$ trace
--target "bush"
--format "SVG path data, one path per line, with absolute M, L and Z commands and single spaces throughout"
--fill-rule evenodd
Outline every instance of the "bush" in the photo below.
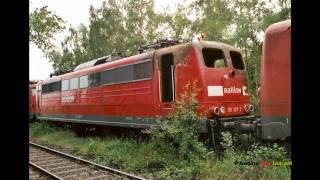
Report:
M 234 143 L 235 139 L 233 138 L 231 133 L 229 132 L 221 132 L 222 140 L 220 143 L 224 150 L 226 158 L 227 157 L 231 157 L 235 155 L 235 148 Z
M 217 155 L 213 154 L 212 153 L 212 157 L 208 158 L 206 166 L 201 172 L 200 179 L 266 179 L 290 179 L 291 175 L 291 170 L 289 166 L 261 166 L 259 162 L 265 161 L 269 162 L 276 161 L 287 161 L 289 160 L 286 153 L 283 148 L 276 144 L 269 145 L 253 144 L 246 150 L 241 150 L 236 148 L 234 144 L 237 140 L 228 132 L 221 133 L 222 138 L 221 145 L 224 149 L 224 156 L 217 158 Z M 258 163 L 257 165 L 236 165 L 235 161 L 240 162 L 248 163 L 246 162 Z
M 35 124 L 30 127 L 30 134 L 35 137 L 41 136 L 49 133 L 57 131 L 57 128 L 54 127 L 49 125 L 47 121 L 41 120 L 43 121 L 35 122 L 33 123 Z
M 146 131 L 150 136 L 152 141 L 156 147 L 161 148 L 167 148 L 171 149 L 173 146 L 174 150 L 178 156 L 179 162 L 177 162 L 173 165 L 171 164 L 166 167 L 163 172 L 160 173 L 160 176 L 164 178 L 194 178 L 199 175 L 200 171 L 204 166 L 203 160 L 205 160 L 207 155 L 207 150 L 202 143 L 198 141 L 198 134 L 200 127 L 200 121 L 196 114 L 197 104 L 196 95 L 197 97 L 198 90 L 196 87 L 196 81 L 192 82 L 192 86 L 189 82 L 184 88 L 184 93 L 180 97 L 179 101 L 174 104 L 173 113 L 169 117 L 165 118 L 157 118 L 157 122 L 158 122 L 162 128 L 158 129 L 153 128 Z
M 235 158 L 239 158 L 239 160 L 247 161 L 251 160 L 258 161 L 284 161 L 288 160 L 288 155 L 284 147 L 280 146 L 276 143 L 270 144 L 269 145 L 265 144 L 254 143 L 246 150 L 242 151 L 238 149 L 235 149 L 235 148 L 234 144 L 236 140 L 235 139 L 231 134 L 230 132 L 222 132 L 222 140 L 221 144 L 222 146 L 225 150 L 225 155 L 229 155 L 226 157 L 234 156 Z

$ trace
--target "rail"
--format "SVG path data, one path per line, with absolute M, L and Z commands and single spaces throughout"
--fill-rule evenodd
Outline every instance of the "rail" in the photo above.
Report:
M 108 173 L 114 175 L 127 178 L 130 179 L 141 180 L 145 180 L 144 178 L 131 174 L 122 171 L 109 167 L 105 166 L 86 160 L 58 151 L 38 144 L 31 142 L 29 142 L 29 147 L 34 147 L 43 151 L 48 152 L 48 154 L 42 154 L 42 156 L 46 156 L 49 160 L 50 154 L 62 157 L 70 160 L 77 164 L 82 164 L 89 165 L 85 168 L 89 168 L 97 170 L 102 170 L 102 172 Z M 30 158 L 29 165 L 35 168 L 45 174 L 55 179 L 60 179 L 58 180 L 64 179 L 64 178 L 45 168 L 41 167 L 41 165 L 37 165 L 37 163 L 32 162 L 32 158 Z M 58 159 L 50 157 L 56 161 Z M 68 165 L 73 167 L 75 165 Z M 36 156 L 34 157 L 38 157 L 40 156 Z M 79 166 L 82 168 L 84 167 Z M 46 162 L 41 162 L 44 163 Z M 63 162 L 58 162 L 61 163 Z

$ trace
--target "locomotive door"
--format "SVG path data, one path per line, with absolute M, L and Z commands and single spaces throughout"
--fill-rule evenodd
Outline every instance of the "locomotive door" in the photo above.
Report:
M 165 54 L 161 55 L 160 61 L 161 62 L 157 64 L 160 65 L 159 74 L 159 78 L 160 84 L 159 82 L 160 88 L 159 86 L 160 100 L 160 111 L 161 115 L 167 115 L 171 112 L 172 108 L 172 103 L 174 102 L 175 98 L 175 76 L 174 69 L 175 71 L 174 61 L 174 57 L 172 53 L 167 53 L 169 54 Z

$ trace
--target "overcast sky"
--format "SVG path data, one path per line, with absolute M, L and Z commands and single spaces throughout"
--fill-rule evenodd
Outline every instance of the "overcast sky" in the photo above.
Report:
M 80 23 L 84 23 L 85 25 L 89 25 L 89 9 L 90 5 L 97 7 L 101 6 L 103 0 L 31 0 L 29 11 L 32 12 L 36 8 L 40 8 L 47 5 L 49 10 L 53 11 L 56 14 L 61 17 L 66 21 L 73 27 L 78 27 Z M 54 71 L 53 70 L 52 66 L 49 62 L 44 56 L 41 50 L 37 48 L 34 44 L 30 43 L 29 58 L 29 80 L 41 80 L 49 78 L 49 74 Z M 155 10 L 158 11 L 169 10 L 165 7 L 169 7 L 170 11 L 174 11 L 177 4 L 182 2 L 185 0 L 174 0 L 174 3 L 172 3 L 172 0 L 155 0 Z M 66 32 L 55 35 L 56 42 L 61 41 L 66 34 Z

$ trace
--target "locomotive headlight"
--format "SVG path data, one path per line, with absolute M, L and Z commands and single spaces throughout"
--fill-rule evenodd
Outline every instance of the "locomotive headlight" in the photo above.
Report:
M 253 105 L 250 104 L 249 107 L 250 112 L 252 112 L 254 109 Z
M 218 115 L 220 114 L 220 111 L 218 107 L 213 107 L 212 109 L 215 114 Z
M 225 109 L 222 105 L 220 108 L 220 113 L 223 114 L 225 113 Z
M 248 113 L 253 111 L 253 105 L 249 104 L 246 104 L 244 107 L 245 112 L 247 112 Z
M 249 110 L 249 104 L 246 104 L 244 107 L 245 112 L 247 112 L 248 114 Z

